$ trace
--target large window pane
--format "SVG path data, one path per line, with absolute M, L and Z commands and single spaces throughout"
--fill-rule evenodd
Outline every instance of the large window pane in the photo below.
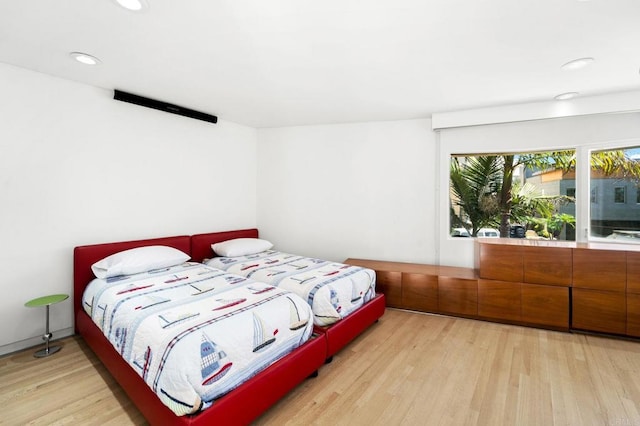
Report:
M 575 150 L 565 151 L 470 155 L 455 155 L 451 156 L 450 181 L 450 236 L 467 237 L 471 236 L 486 237 L 498 236 L 516 238 L 575 240 Z
M 624 148 L 595 151 L 591 153 L 590 185 L 592 200 L 590 207 L 591 229 L 590 233 L 591 237 L 621 240 L 640 243 L 640 208 L 638 190 L 640 179 L 640 147 L 624 147 Z M 594 194 L 598 195 L 594 201 Z

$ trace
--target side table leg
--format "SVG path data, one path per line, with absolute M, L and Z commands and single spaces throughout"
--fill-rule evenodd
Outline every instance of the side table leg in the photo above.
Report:
M 48 303 L 46 306 L 46 325 L 45 334 L 42 339 L 45 340 L 45 348 L 34 353 L 34 357 L 40 358 L 49 356 L 55 353 L 61 349 L 61 346 L 56 346 L 50 347 L 49 342 L 52 337 L 52 335 L 49 330 L 49 314 L 50 306 Z

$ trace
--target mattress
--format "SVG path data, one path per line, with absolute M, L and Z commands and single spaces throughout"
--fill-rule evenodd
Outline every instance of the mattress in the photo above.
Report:
M 270 284 L 298 295 L 312 307 L 314 323 L 319 326 L 328 326 L 346 317 L 375 296 L 375 270 L 271 250 L 267 250 L 260 253 L 234 257 L 217 257 L 207 260 L 206 264 L 225 271 Z
M 302 344 L 310 338 L 313 326 L 312 313 L 307 303 L 291 292 L 241 276 L 228 273 L 202 264 L 188 262 L 181 265 L 134 275 L 92 280 L 83 294 L 83 308 L 120 354 L 167 406 L 178 415 L 193 413 L 208 407 L 220 397 Z

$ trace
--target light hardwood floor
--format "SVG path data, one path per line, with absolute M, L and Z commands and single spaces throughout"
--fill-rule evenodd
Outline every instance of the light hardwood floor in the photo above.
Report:
M 388 309 L 383 318 L 338 354 L 331 364 L 323 366 L 318 377 L 304 382 L 255 422 L 260 425 L 583 425 L 640 426 L 640 343 L 587 335 L 556 332 Z M 146 422 L 79 337 L 63 339 L 64 349 L 48 359 L 34 359 L 31 350 L 0 358 L 0 424 L 97 424 L 138 425 Z

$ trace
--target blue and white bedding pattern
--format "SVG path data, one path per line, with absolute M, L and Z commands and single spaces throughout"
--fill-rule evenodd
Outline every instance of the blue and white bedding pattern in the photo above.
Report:
M 278 288 L 201 264 L 189 262 L 171 268 L 134 275 L 92 280 L 83 294 L 83 307 L 117 350 L 171 410 L 178 415 L 193 413 L 210 406 L 216 399 L 248 379 L 309 339 L 313 329 L 312 314 L 308 305 L 296 295 Z
M 375 271 L 370 269 L 275 251 L 269 250 L 260 253 L 235 257 L 217 257 L 207 260 L 205 264 L 230 272 L 273 285 L 296 294 L 305 300 L 312 308 L 315 324 L 319 326 L 327 326 L 347 316 L 375 296 Z

